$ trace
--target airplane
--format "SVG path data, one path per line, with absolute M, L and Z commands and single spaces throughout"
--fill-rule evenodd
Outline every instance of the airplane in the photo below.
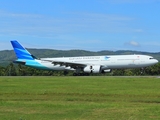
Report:
M 18 41 L 14 40 L 12 40 L 11 43 L 13 47 L 15 53 L 18 59 L 13 62 L 16 63 L 31 67 L 39 69 L 48 70 L 53 70 L 51 71 L 58 70 L 69 71 L 74 71 L 74 74 L 72 75 L 87 75 L 91 73 L 104 73 L 111 72 L 112 69 L 137 68 L 144 68 L 155 64 L 159 62 L 151 56 L 145 55 L 135 55 L 137 54 L 131 55 L 115 55 L 95 56 L 87 56 L 69 57 L 49 58 L 38 58 L 33 55 L 24 48 Z

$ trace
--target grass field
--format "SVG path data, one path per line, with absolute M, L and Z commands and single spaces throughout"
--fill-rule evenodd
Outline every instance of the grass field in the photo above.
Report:
M 160 78 L 152 77 L 0 77 L 0 120 L 62 120 L 125 120 L 160 120 Z

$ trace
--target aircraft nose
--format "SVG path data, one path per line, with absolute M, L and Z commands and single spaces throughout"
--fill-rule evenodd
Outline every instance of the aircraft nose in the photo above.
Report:
M 149 63 L 151 64 L 149 65 L 153 65 L 158 63 L 159 61 L 156 59 L 151 59 Z
M 155 60 L 155 64 L 159 62 L 156 58 Z
M 158 63 L 159 61 L 157 59 L 153 59 L 152 62 L 154 64 Z

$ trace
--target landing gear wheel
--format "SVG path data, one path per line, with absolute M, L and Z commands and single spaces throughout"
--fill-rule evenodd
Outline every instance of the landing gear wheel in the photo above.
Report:
M 141 75 L 144 75 L 145 73 L 145 68 L 141 68 Z

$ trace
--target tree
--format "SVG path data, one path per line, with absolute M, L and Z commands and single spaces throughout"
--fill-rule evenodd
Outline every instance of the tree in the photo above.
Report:
M 11 63 L 6 67 L 5 74 L 5 75 L 10 76 L 16 76 L 17 75 L 16 70 L 16 69 L 13 63 Z
M 4 76 L 5 74 L 5 68 L 0 66 L 0 76 Z

